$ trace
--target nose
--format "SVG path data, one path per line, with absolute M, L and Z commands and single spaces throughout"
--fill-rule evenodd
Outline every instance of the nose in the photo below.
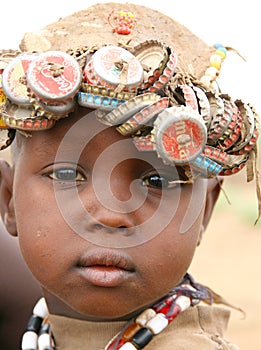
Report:
M 130 161 L 124 161 L 126 162 L 119 163 L 110 173 L 103 169 L 99 169 L 97 176 L 93 178 L 85 195 L 83 193 L 84 206 L 89 215 L 87 222 L 88 231 L 95 231 L 111 233 L 117 232 L 126 235 L 130 235 L 134 232 L 139 220 L 138 212 L 146 198 L 146 193 L 141 190 L 139 180 L 135 180 L 135 177 L 132 173 L 130 167 Z
M 137 218 L 133 207 L 133 203 L 130 199 L 129 194 L 126 194 L 126 186 L 125 188 L 119 183 L 123 181 L 118 181 L 113 185 L 111 182 L 111 189 L 105 188 L 98 183 L 97 182 L 96 187 L 91 187 L 86 194 L 82 196 L 82 201 L 86 212 L 85 219 L 85 229 L 89 232 L 95 232 L 98 234 L 105 233 L 113 234 L 117 233 L 126 236 L 132 235 L 135 231 L 135 228 L 137 224 Z
M 85 226 L 86 230 L 89 232 L 100 234 L 119 234 L 122 236 L 129 236 L 135 233 L 135 224 L 133 220 L 131 214 L 123 213 L 116 213 L 106 209 L 107 208 L 100 208 L 94 211 L 90 216 L 89 212 L 89 217 L 87 222 Z

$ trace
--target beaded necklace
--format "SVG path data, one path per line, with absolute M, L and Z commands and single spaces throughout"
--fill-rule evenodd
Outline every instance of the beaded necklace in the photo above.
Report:
M 182 312 L 188 308 L 197 304 L 202 300 L 208 301 L 212 301 L 212 295 L 210 290 L 200 284 L 196 283 L 190 275 L 186 274 L 181 283 L 155 304 L 149 308 L 145 310 L 139 315 L 129 321 L 124 329 L 113 337 L 103 350 L 137 350 L 145 348 L 155 336 L 159 334 Z M 51 332 L 51 328 L 48 319 L 48 309 L 44 298 L 41 298 L 34 307 L 33 314 L 29 320 L 27 327 L 22 339 L 21 350 L 56 350 L 55 341 Z

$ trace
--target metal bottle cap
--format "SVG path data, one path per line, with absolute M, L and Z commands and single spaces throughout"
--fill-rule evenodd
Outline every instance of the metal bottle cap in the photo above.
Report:
M 43 116 L 41 117 L 34 116 L 35 112 L 32 106 L 28 108 L 21 107 L 14 104 L 8 103 L 6 107 L 6 113 L 3 112 L 0 114 L 5 124 L 10 128 L 24 130 L 32 131 L 39 130 L 43 130 L 51 128 L 55 124 L 55 120 Z
M 155 149 L 158 154 L 163 160 L 163 162 L 169 165 L 179 164 L 183 165 L 188 163 L 197 157 L 201 153 L 205 146 L 207 138 L 207 131 L 203 121 L 200 115 L 190 107 L 182 106 L 173 106 L 162 111 L 154 123 L 154 128 L 152 132 L 155 138 Z
M 124 122 L 129 118 L 145 107 L 154 103 L 160 99 L 160 96 L 156 94 L 152 93 L 138 95 L 122 104 L 121 103 L 119 107 L 114 109 L 103 117 L 100 121 L 104 121 L 107 124 L 112 125 L 116 125 L 120 124 Z
M 5 94 L 9 100 L 18 105 L 29 105 L 30 103 L 28 94 L 27 90 L 26 79 L 26 75 L 29 65 L 34 58 L 38 55 L 36 54 L 21 54 L 14 59 L 10 61 L 3 71 L 2 80 L 2 87 Z
M 142 88 L 145 89 L 152 85 L 155 81 L 159 78 L 163 71 L 169 58 L 167 47 L 162 43 L 156 40 L 148 40 L 134 47 L 132 52 L 139 60 L 142 64 L 145 70 L 144 75 L 144 82 Z
M 140 84 L 143 78 L 143 68 L 139 60 L 130 52 L 118 46 L 105 46 L 93 53 L 92 63 L 94 71 L 100 78 L 102 80 L 109 84 L 116 86 L 121 84 L 127 87 L 131 87 L 136 86 Z
M 80 86 L 82 78 L 82 73 L 78 62 L 70 55 L 60 51 L 49 51 L 40 54 L 35 60 L 33 60 L 29 66 L 27 74 L 27 81 L 28 85 L 37 98 L 46 102 L 51 101 L 65 101 L 75 96 Z

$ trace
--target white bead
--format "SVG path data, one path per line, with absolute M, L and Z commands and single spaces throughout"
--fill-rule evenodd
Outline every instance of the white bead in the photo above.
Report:
M 190 298 L 185 296 L 181 296 L 183 295 L 179 296 L 176 300 L 177 305 L 181 308 L 182 311 L 186 310 L 189 306 L 190 308 L 191 303 Z
M 210 67 L 206 70 L 205 75 L 210 77 L 214 79 L 219 75 L 219 70 L 214 67 Z
M 153 309 L 150 308 L 145 310 L 136 318 L 135 322 L 143 327 L 147 324 L 148 321 L 154 317 L 155 317 L 156 313 Z
M 21 346 L 22 350 L 26 350 L 30 349 L 30 350 L 34 349 L 36 350 L 37 348 L 37 337 L 38 337 L 36 333 L 31 331 L 26 331 L 28 332 L 25 332 L 22 338 L 22 344 Z
M 137 349 L 132 343 L 128 342 L 126 343 L 122 346 L 118 349 L 120 350 L 137 350 Z
M 44 319 L 47 316 L 48 312 L 47 306 L 44 298 L 41 298 L 37 303 L 34 308 L 33 310 L 33 314 L 40 317 Z
M 201 82 L 202 83 L 207 87 L 210 87 L 211 83 L 213 79 L 209 76 L 205 76 L 204 74 L 203 78 L 202 76 L 200 80 Z
M 46 348 L 50 348 L 50 343 L 51 345 L 50 339 L 50 335 L 46 333 L 41 335 L 40 335 L 38 339 L 38 346 L 39 350 L 45 350 Z
M 148 322 L 146 325 L 147 328 L 151 330 L 151 331 L 154 335 L 158 334 L 168 326 L 168 321 L 164 314 L 158 313 L 155 317 L 148 321 Z

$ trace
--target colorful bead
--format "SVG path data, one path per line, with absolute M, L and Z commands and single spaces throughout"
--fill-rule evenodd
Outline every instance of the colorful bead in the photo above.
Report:
M 210 58 L 210 62 L 211 66 L 217 69 L 218 70 L 220 70 L 222 62 L 222 58 L 221 56 L 217 54 L 213 54 Z
M 153 337 L 153 333 L 148 328 L 144 327 L 143 327 L 134 335 L 131 341 L 135 346 L 137 349 L 141 349 L 145 347 L 152 339 Z
M 181 311 L 183 311 L 187 309 L 191 304 L 191 301 L 189 297 L 183 296 L 182 295 L 178 297 L 177 296 L 176 303 L 181 309 Z
M 122 350 L 137 350 L 137 349 L 132 343 L 128 342 L 126 343 L 118 349 Z
M 168 305 L 166 306 L 161 309 L 161 313 L 163 313 L 168 320 L 168 322 L 170 322 L 177 317 L 180 312 L 182 311 L 180 306 L 174 302 L 170 305 Z
M 33 314 L 28 322 L 27 327 L 27 331 L 34 331 L 32 332 L 38 333 L 40 330 L 42 324 L 43 318 L 41 318 L 41 317 L 34 315 Z
M 125 340 L 124 340 L 120 338 L 119 340 L 119 337 L 115 336 L 109 343 L 106 347 L 105 350 L 115 350 L 115 349 L 117 350 L 121 348 L 121 346 L 125 344 L 126 343 Z
M 164 315 L 165 314 L 158 313 L 157 315 L 147 322 L 146 327 L 149 328 L 154 335 L 158 334 L 166 328 L 168 324 L 168 320 L 167 319 Z
M 222 52 L 226 55 L 227 53 L 227 49 L 221 44 L 216 43 L 214 46 L 217 50 L 217 51 Z
M 109 24 L 113 27 L 112 32 L 115 33 L 122 35 L 127 35 L 131 33 L 131 29 L 133 28 L 134 24 L 134 15 L 130 12 L 127 13 L 123 11 L 119 11 L 119 16 L 114 17 L 115 20 L 117 20 L 117 25 L 115 26 L 112 25 L 110 21 L 110 19 L 113 13 L 113 11 L 109 14 L 108 18 Z
M 37 338 L 38 338 L 36 333 L 32 331 L 29 331 L 25 332 L 22 338 L 22 344 L 21 346 L 22 350 L 32 350 L 37 349 Z
M 136 323 L 142 326 L 143 328 L 147 323 L 148 321 L 152 319 L 152 318 L 156 316 L 156 312 L 152 309 L 151 308 L 147 309 L 140 314 L 136 319 Z
M 41 334 L 38 339 L 38 346 L 39 350 L 46 350 L 51 348 L 50 337 L 50 335 L 46 333 L 45 334 Z
M 225 52 L 226 50 L 225 48 L 225 51 L 220 48 L 221 49 L 216 50 L 215 54 L 218 55 L 224 60 L 226 57 L 227 52 Z
M 48 312 L 47 304 L 46 303 L 45 298 L 41 298 L 37 303 L 34 308 L 33 310 L 33 314 L 42 318 L 43 319 L 47 316 Z
M 206 70 L 204 75 L 202 76 L 200 80 L 203 85 L 208 89 L 210 89 L 213 91 L 219 91 L 219 89 L 217 85 L 216 87 L 215 81 L 217 77 L 218 77 L 220 72 L 221 66 L 226 56 L 227 52 L 226 48 L 223 46 L 219 44 L 215 44 L 214 46 L 216 49 L 215 53 L 210 57 L 210 67 Z
M 127 341 L 131 339 L 136 332 L 140 329 L 141 329 L 142 326 L 141 325 L 137 323 L 137 320 L 136 322 L 132 322 L 127 328 L 124 332 L 122 336 L 122 339 L 125 341 Z
M 219 74 L 219 70 L 217 68 L 213 67 L 209 67 L 209 69 L 208 67 L 205 73 L 205 75 L 210 77 L 211 79 L 215 80 L 216 78 Z

